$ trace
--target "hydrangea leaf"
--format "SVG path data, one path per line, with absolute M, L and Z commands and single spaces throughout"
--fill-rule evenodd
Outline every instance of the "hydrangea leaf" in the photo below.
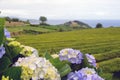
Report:
M 4 34 L 4 27 L 5 19 L 1 18 L 0 19 L 0 46 L 3 42 Z
M 71 72 L 71 69 L 69 65 L 68 66 L 69 62 L 65 61 L 60 61 L 59 58 L 54 58 L 56 59 L 50 59 L 50 61 L 54 67 L 55 66 L 57 68 L 61 76 L 62 77 L 66 75 L 70 72 Z
M 82 65 L 82 68 L 89 67 L 90 68 L 94 68 L 94 67 L 90 65 L 88 61 L 86 56 L 85 55 L 84 53 L 83 57 L 84 57 L 83 61 L 81 65 Z
M 52 65 L 56 67 L 59 72 L 61 76 L 62 77 L 66 75 L 70 72 L 71 72 L 71 69 L 69 65 L 68 66 L 69 62 L 65 61 L 60 61 L 59 58 L 54 58 L 48 53 L 46 53 L 45 56 L 45 58 L 49 60 L 52 64 Z
M 46 52 L 44 56 L 45 58 L 49 60 L 49 59 L 53 59 L 51 55 L 50 54 Z
M 5 76 L 9 76 L 10 79 L 17 80 L 22 80 L 20 79 L 21 75 L 21 67 L 11 67 L 7 69 L 3 74 Z
M 67 64 L 65 64 L 59 71 L 59 72 L 61 76 L 62 77 L 66 75 L 71 72 L 71 69 L 69 65 Z
M 6 51 L 6 55 L 9 56 L 10 59 L 14 58 L 19 54 L 22 49 L 23 48 L 17 47 L 19 46 L 15 47 L 12 47 L 5 44 L 4 46 L 5 46 Z
M 95 69 L 98 74 L 101 75 L 103 74 L 102 68 L 99 68 Z
M 69 64 L 69 62 L 65 61 L 60 61 L 59 58 L 55 58 L 53 59 L 54 58 L 48 60 L 58 69 L 58 70 L 62 68 L 60 67 L 62 67 L 66 64 Z
M 0 59 L 0 73 L 4 72 L 11 64 L 11 62 L 8 57 L 4 56 Z

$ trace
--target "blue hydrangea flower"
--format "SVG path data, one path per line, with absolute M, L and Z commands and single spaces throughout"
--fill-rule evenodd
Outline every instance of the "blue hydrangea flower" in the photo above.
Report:
M 61 61 L 66 60 L 67 60 L 72 63 L 79 64 L 81 63 L 83 58 L 83 54 L 78 50 L 75 50 L 71 48 L 67 48 L 62 50 L 61 49 L 59 56 L 59 57 Z
M 104 80 L 104 79 L 97 75 L 98 74 L 93 74 L 92 79 L 93 80 Z
M 0 58 L 2 58 L 5 53 L 5 49 L 2 44 L 0 47 Z
M 94 69 L 88 68 L 82 68 L 81 70 L 69 73 L 68 76 L 67 80 L 105 80 L 99 76 Z
M 94 56 L 89 54 L 85 54 L 88 60 L 88 61 L 90 64 L 91 65 L 95 67 L 96 67 L 96 61 Z
M 4 29 L 4 33 L 6 37 L 6 38 L 10 38 L 11 37 L 10 32 L 6 29 Z
M 76 73 L 72 72 L 68 74 L 68 76 L 67 80 L 81 80 L 78 78 L 80 78 L 78 74 L 75 72 Z

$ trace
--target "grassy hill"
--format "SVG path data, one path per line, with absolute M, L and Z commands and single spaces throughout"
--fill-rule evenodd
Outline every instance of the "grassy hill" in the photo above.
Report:
M 10 22 L 12 23 L 6 22 L 6 25 L 5 25 L 8 30 L 12 33 L 16 33 L 19 32 L 17 33 L 21 32 L 25 34 L 25 33 L 30 34 L 28 33 L 33 34 L 39 34 L 43 33 L 56 32 L 60 32 L 71 31 L 81 29 L 85 29 L 92 28 L 86 24 L 79 21 L 73 21 L 73 22 L 69 22 L 68 25 L 35 25 L 25 24 L 22 22 Z M 75 25 L 72 24 L 74 23 Z
M 79 28 L 83 29 L 87 28 L 91 28 L 92 27 L 87 24 L 83 22 L 76 20 L 72 21 L 70 21 L 63 24 L 64 25 L 75 28 Z
M 15 27 L 10 26 L 12 27 L 7 27 L 7 29 L 11 32 L 17 32 L 25 30 L 31 30 L 44 32 L 47 32 L 56 31 L 54 30 L 41 27 L 37 27 L 25 26 L 13 26 Z
M 64 48 L 71 48 L 78 49 L 83 53 L 89 53 L 93 54 L 96 58 L 99 65 L 103 70 L 104 74 L 101 75 L 107 80 L 120 80 L 120 28 L 102 28 L 100 29 L 91 29 L 79 30 L 67 32 L 55 32 L 46 34 L 34 35 L 23 35 L 18 37 L 17 40 L 21 42 L 23 44 L 28 45 L 34 47 L 38 49 L 40 53 L 40 55 L 44 54 L 46 51 L 46 50 L 52 54 L 54 53 L 58 53 L 59 51 L 60 50 Z M 116 77 L 118 78 L 115 78 Z

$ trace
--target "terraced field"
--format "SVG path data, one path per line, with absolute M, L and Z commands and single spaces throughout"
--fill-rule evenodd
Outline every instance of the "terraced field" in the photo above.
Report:
M 23 35 L 18 37 L 17 40 L 21 42 L 23 44 L 28 45 L 34 47 L 38 49 L 40 53 L 40 55 L 42 55 L 47 51 L 51 53 L 51 54 L 56 53 L 60 52 L 58 51 L 64 48 L 71 48 L 78 49 L 83 53 L 89 53 L 93 54 L 96 58 L 99 65 L 102 69 L 104 73 L 105 74 L 100 74 L 107 80 L 120 80 L 120 28 L 102 28 L 100 29 L 95 29 L 79 30 L 67 32 L 55 32 L 47 34 L 35 35 Z
M 31 30 L 44 32 L 48 32 L 55 31 L 55 30 L 43 28 L 41 27 L 37 27 L 25 26 L 18 26 L 14 27 L 10 26 L 12 27 L 7 27 L 7 29 L 11 32 L 17 32 L 25 30 Z

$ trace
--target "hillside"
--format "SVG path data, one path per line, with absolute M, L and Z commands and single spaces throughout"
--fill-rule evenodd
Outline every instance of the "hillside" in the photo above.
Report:
M 30 24 L 28 24 L 24 22 L 19 22 L 21 21 L 15 22 L 11 21 L 11 22 L 6 21 L 5 25 L 6 27 L 11 33 L 13 37 L 22 33 L 23 34 L 41 34 L 53 32 L 63 32 L 76 30 L 81 29 L 87 29 L 92 28 L 90 26 L 82 22 L 78 21 L 73 21 L 67 22 L 61 25 L 44 25 L 36 24 L 35 21 L 30 22 Z
M 5 24 L 6 27 L 10 27 L 21 26 L 26 26 L 26 24 L 22 22 L 12 22 L 14 21 L 10 22 L 6 21 Z
M 83 22 L 76 20 L 72 21 L 70 21 L 63 24 L 63 25 L 75 28 L 84 28 L 82 29 L 86 28 L 90 28 L 92 27 L 87 24 Z
M 37 35 L 36 36 L 32 35 L 23 35 L 16 39 L 19 41 L 23 44 L 25 44 L 31 46 L 32 46 L 38 49 L 40 53 L 40 55 L 44 54 L 46 51 L 46 50 L 52 54 L 53 53 L 58 53 L 59 50 L 65 48 L 72 48 L 81 50 L 82 53 L 89 53 L 93 54 L 96 58 L 99 65 L 103 70 L 105 73 L 101 75 L 108 80 L 120 80 L 118 79 L 111 79 L 113 74 L 114 76 L 119 75 L 120 67 L 120 34 L 120 28 L 103 28 L 99 29 L 92 29 L 82 30 L 67 32 L 61 32 L 63 33 L 57 32 L 47 34 Z M 119 76 L 118 78 L 120 78 Z

